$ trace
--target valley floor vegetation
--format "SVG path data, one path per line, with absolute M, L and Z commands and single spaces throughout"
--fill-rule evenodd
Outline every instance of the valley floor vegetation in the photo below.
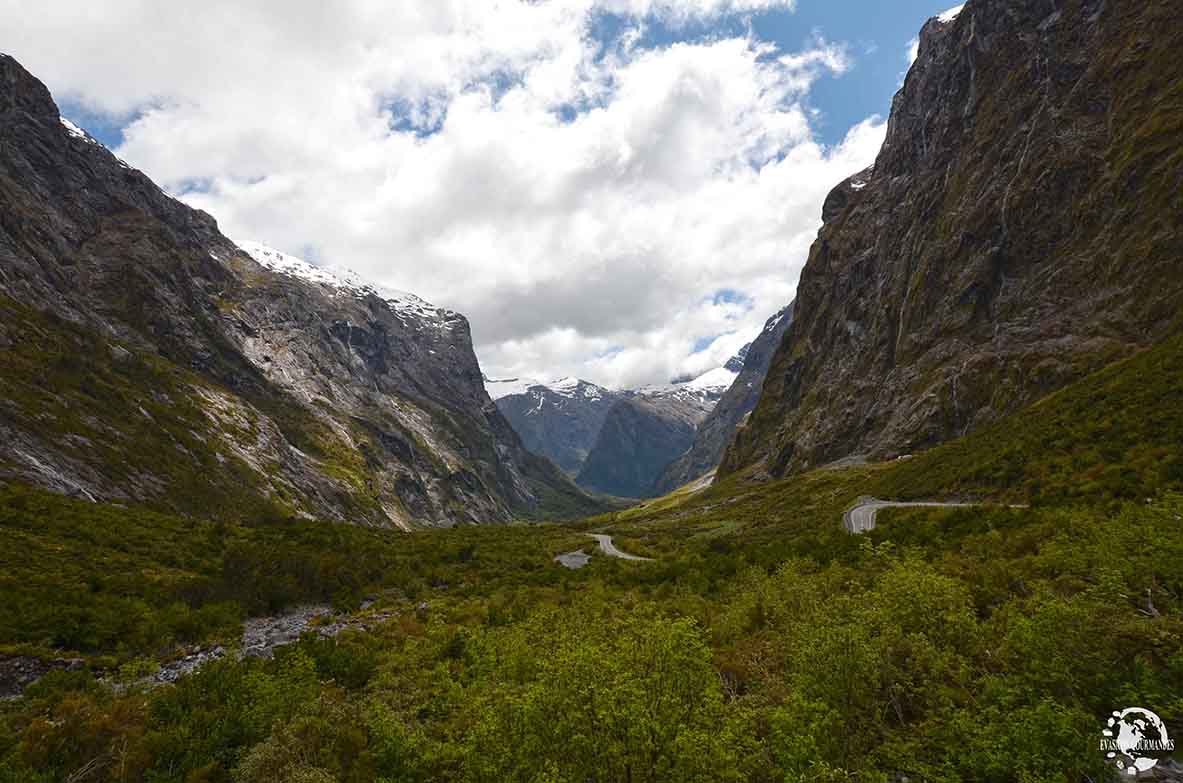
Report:
M 80 781 L 359 783 L 363 781 L 902 781 L 1098 781 L 1113 776 L 1097 746 L 1104 720 L 1115 708 L 1146 705 L 1172 727 L 1183 724 L 1183 344 L 1177 339 L 1091 376 L 1008 420 L 902 462 L 819 471 L 768 484 L 735 475 L 696 495 L 685 492 L 572 525 L 478 527 L 411 534 L 277 519 L 251 524 L 196 520 L 132 506 L 91 504 L 12 484 L 0 490 L 0 657 L 82 658 L 76 670 L 51 672 L 17 698 L 0 703 L 0 783 Z M 328 640 L 310 634 L 267 659 L 225 657 L 170 685 L 147 687 L 142 674 L 197 645 L 234 644 L 244 619 L 303 603 L 327 603 L 344 612 L 386 619 Z M 840 514 L 861 495 L 1024 501 L 1030 508 L 889 509 L 865 537 L 843 531 Z M 622 549 L 656 558 L 639 564 L 594 556 L 589 567 L 572 572 L 552 562 L 557 553 L 592 547 L 589 531 L 610 531 Z

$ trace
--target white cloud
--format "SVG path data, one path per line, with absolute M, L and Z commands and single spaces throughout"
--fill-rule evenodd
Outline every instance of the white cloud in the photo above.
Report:
M 885 130 L 877 119 L 855 127 L 842 145 L 828 150 L 816 143 L 805 99 L 817 78 L 849 68 L 847 51 L 819 39 L 790 54 L 747 37 L 713 39 L 650 50 L 626 33 L 605 52 L 589 32 L 595 13 L 605 10 L 642 17 L 656 13 L 669 25 L 736 12 L 792 7 L 792 0 L 503 0 L 388 3 L 368 0 L 337 4 L 217 1 L 183 10 L 154 3 L 54 4 L 37 13 L 11 0 L 0 0 L 0 19 L 15 54 L 56 92 L 99 112 L 134 114 L 119 155 L 218 218 L 224 232 L 351 267 L 376 280 L 460 310 L 470 317 L 482 363 L 489 375 L 578 376 L 606 384 L 639 384 L 714 367 L 759 330 L 765 318 L 791 300 L 828 189 L 872 161 Z M 715 303 L 722 289 L 741 293 L 740 302 Z M 722 335 L 696 354 L 696 342 Z

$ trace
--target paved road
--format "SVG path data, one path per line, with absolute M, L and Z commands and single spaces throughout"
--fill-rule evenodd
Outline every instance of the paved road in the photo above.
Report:
M 635 561 L 649 561 L 651 558 L 642 557 L 626 553 L 620 550 L 613 544 L 612 537 L 604 534 L 589 534 L 598 541 L 600 550 L 606 555 L 621 559 Z
M 849 533 L 856 534 L 864 533 L 874 528 L 876 515 L 880 509 L 894 507 L 967 507 L 985 505 L 976 503 L 909 502 L 901 502 L 885 501 L 869 497 L 859 498 L 856 505 L 844 513 L 843 522 Z

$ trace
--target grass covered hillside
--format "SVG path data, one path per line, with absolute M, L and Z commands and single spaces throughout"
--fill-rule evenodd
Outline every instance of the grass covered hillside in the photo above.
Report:
M 511 781 L 1058 780 L 1107 779 L 1097 736 L 1110 710 L 1133 704 L 1150 707 L 1170 726 L 1183 725 L 1183 500 L 1180 476 L 1178 338 L 1066 388 L 993 428 L 909 460 L 815 472 L 765 485 L 734 476 L 698 494 L 685 492 L 572 526 L 539 525 L 402 533 L 313 523 L 197 521 L 132 506 L 96 505 L 14 485 L 0 490 L 0 634 L 5 658 L 82 659 L 71 671 L 53 671 L 17 699 L 0 702 L 0 781 Z M 227 656 L 172 684 L 148 686 L 143 675 L 197 648 L 238 644 L 242 619 L 308 603 L 331 604 L 358 624 L 329 640 L 311 634 L 265 658 Z M 1031 501 L 1031 508 L 892 509 L 863 537 L 845 533 L 840 514 L 862 494 L 888 498 L 964 495 Z M 620 548 L 655 560 L 629 563 L 596 555 L 583 570 L 567 571 L 551 560 L 558 553 L 592 548 L 589 530 L 611 532 Z
M 1183 334 L 1175 336 L 1162 344 L 1116 364 L 1045 399 L 1018 414 L 893 468 L 877 490 L 887 495 L 910 498 L 949 494 L 1006 497 L 1044 505 L 1063 503 L 1109 503 L 1153 497 L 1165 488 L 1183 486 Z

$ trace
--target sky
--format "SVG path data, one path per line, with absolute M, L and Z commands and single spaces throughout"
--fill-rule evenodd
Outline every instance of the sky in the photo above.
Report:
M 632 387 L 705 372 L 725 362 L 792 298 L 829 189 L 875 161 L 893 94 L 903 82 L 921 25 L 950 7 L 950 0 L 380 0 L 165 3 L 155 1 L 0 0 L 0 50 L 13 55 L 50 87 L 64 114 L 176 197 L 215 216 L 227 237 L 261 242 L 318 264 L 339 264 L 388 287 L 409 291 L 468 316 L 482 369 L 490 378 L 581 378 L 611 387 Z

